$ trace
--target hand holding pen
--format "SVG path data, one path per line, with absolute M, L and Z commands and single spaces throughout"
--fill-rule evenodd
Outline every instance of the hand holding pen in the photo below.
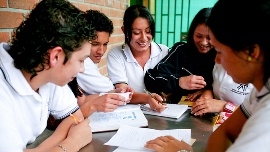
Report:
M 150 95 L 152 99 L 150 100 L 148 100 L 148 104 L 149 104 L 152 110 L 159 112 L 163 111 L 166 107 L 166 105 L 167 104 L 163 103 L 163 101 L 162 97 L 161 97 L 158 95 L 150 92 L 145 89 L 144 90 L 145 92 Z M 159 96 L 159 100 L 158 98 Z
M 182 69 L 186 72 L 190 74 L 189 76 L 183 76 L 179 78 L 179 85 L 182 89 L 191 90 L 195 90 L 204 88 L 206 85 L 206 83 L 203 77 L 202 76 L 198 76 L 193 74 L 188 70 L 186 68 L 182 67 Z

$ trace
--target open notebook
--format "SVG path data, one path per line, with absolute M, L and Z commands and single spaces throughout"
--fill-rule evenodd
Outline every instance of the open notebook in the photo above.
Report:
M 119 127 L 127 125 L 129 126 L 138 127 L 146 127 L 148 126 L 148 122 L 145 116 L 142 112 L 139 105 L 138 105 L 126 104 L 128 105 L 120 106 L 112 112 L 96 112 L 89 116 L 90 122 L 89 124 L 92 129 L 92 132 L 96 132 L 111 131 L 117 130 Z
M 171 104 L 167 104 L 167 108 L 163 111 L 162 112 L 158 112 L 151 110 L 149 104 L 145 104 L 147 105 L 141 105 L 141 109 L 145 115 L 146 114 L 160 116 L 165 117 L 178 119 L 188 108 L 188 106 L 187 105 Z

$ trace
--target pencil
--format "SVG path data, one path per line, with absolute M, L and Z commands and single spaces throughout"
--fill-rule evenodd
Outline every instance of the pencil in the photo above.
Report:
M 161 100 L 160 102 L 152 93 L 145 89 L 143 90 L 158 102 L 158 103 L 163 104 Z
M 79 120 L 72 114 L 70 114 L 70 115 L 77 125 L 79 122 Z
M 191 75 L 193 75 L 190 71 L 183 67 L 182 68 L 182 69 L 189 73 Z

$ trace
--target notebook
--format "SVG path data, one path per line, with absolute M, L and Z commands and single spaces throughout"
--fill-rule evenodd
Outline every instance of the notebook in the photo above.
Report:
M 160 116 L 164 117 L 173 118 L 177 119 L 181 117 L 181 116 L 188 108 L 188 106 L 187 105 L 171 104 L 167 104 L 167 108 L 165 108 L 165 110 L 161 112 L 157 112 L 150 109 L 150 105 L 149 104 L 145 104 L 140 106 L 142 111 L 143 111 L 144 114 Z
M 187 106 L 192 107 L 194 102 L 187 99 L 187 96 L 182 96 L 182 97 L 178 104 L 185 105 L 189 105 Z
M 148 121 L 145 116 L 142 112 L 139 105 L 136 105 L 128 104 L 126 105 L 120 106 L 112 112 L 94 112 L 90 117 L 89 115 L 90 122 L 89 124 L 92 129 L 93 134 L 95 132 L 112 131 L 116 130 L 120 127 L 126 125 L 136 127 L 147 127 L 148 125 Z

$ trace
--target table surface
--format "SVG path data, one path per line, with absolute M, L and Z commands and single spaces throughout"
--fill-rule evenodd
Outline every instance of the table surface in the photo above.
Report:
M 205 152 L 206 150 L 206 146 L 208 138 L 213 131 L 212 121 L 213 117 L 213 115 L 209 114 L 202 117 L 196 117 L 190 114 L 190 110 L 189 109 L 178 119 L 174 119 L 162 117 L 147 115 L 145 115 L 148 121 L 148 128 L 156 129 L 158 130 L 179 129 L 191 129 L 191 137 L 197 140 L 195 142 L 192 146 L 194 151 L 195 152 Z M 117 147 L 105 145 L 103 144 L 110 140 L 112 136 L 117 132 L 115 131 L 110 131 L 112 132 L 93 133 L 93 138 L 92 142 L 80 150 L 80 152 L 110 152 L 114 151 Z

